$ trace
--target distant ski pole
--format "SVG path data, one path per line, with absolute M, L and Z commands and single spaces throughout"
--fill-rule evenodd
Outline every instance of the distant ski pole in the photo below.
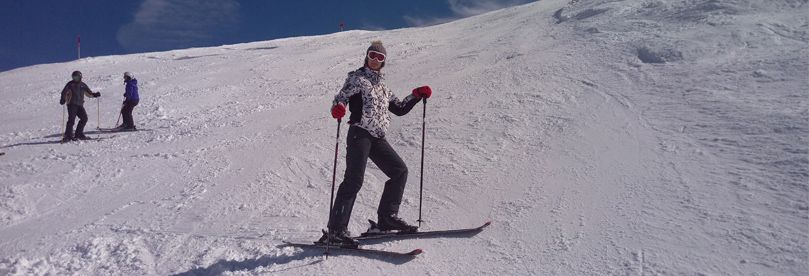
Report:
M 427 98 L 422 98 L 423 106 L 423 113 L 422 136 L 422 140 L 421 147 L 422 145 L 421 156 L 421 172 L 420 183 L 419 206 L 419 216 L 418 220 L 419 224 L 419 229 L 423 221 L 422 218 L 422 207 L 423 191 L 424 169 L 424 151 L 425 143 L 426 109 L 426 104 Z
M 66 128 L 65 116 L 65 112 L 66 112 L 67 107 L 65 104 L 65 108 L 62 108 L 62 123 L 60 128 Z M 64 141 L 65 136 L 64 135 L 64 129 L 62 129 L 62 136 L 61 136 Z
M 100 130 L 100 99 L 97 98 L 97 129 Z
M 329 220 L 332 214 L 333 208 L 334 194 L 336 179 L 336 169 L 339 146 L 341 120 L 339 117 L 337 120 L 337 128 L 336 141 L 334 153 L 333 173 L 331 191 L 330 201 Z M 330 239 L 332 235 L 330 227 L 327 227 L 327 236 L 326 249 L 324 253 L 328 259 L 330 246 L 331 242 Z
M 67 131 L 67 126 L 65 120 L 65 113 L 68 109 L 69 103 L 71 102 L 72 96 L 72 91 L 68 91 L 65 102 L 62 115 L 62 127 L 64 128 L 62 131 L 62 140 L 64 140 L 65 136 L 65 131 Z M 72 128 L 73 126 L 71 125 L 71 131 L 72 133 Z
M 116 121 L 115 125 L 112 127 L 114 128 L 118 127 L 122 114 L 124 105 L 123 107 L 123 104 L 122 107 L 121 111 L 119 111 L 119 115 L 117 120 Z

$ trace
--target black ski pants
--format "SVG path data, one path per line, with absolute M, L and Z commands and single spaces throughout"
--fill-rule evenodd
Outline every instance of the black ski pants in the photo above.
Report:
M 78 115 L 79 121 L 75 131 L 75 136 L 80 136 L 84 135 L 83 131 L 88 119 L 86 111 L 83 106 L 79 105 L 69 104 L 67 106 L 68 113 L 68 117 L 64 134 L 64 137 L 70 139 L 74 137 L 73 127 L 75 119 Z
M 385 175 L 390 178 L 385 184 L 377 212 L 379 217 L 394 215 L 398 213 L 407 179 L 408 170 L 404 162 L 384 138 L 376 138 L 360 127 L 352 126 L 348 130 L 347 142 L 346 169 L 343 181 L 340 185 L 334 203 L 333 210 L 329 220 L 328 227 L 333 230 L 343 230 L 347 229 L 353 207 L 357 194 L 362 187 L 367 161 L 369 157 Z
M 121 111 L 123 119 L 123 126 L 126 127 L 135 127 L 133 118 L 132 113 L 134 109 L 138 104 L 140 100 L 127 100 L 122 103 L 124 104 L 123 105 Z

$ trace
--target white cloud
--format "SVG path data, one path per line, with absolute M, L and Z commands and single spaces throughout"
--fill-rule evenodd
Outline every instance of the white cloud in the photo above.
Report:
M 535 1 L 536 0 L 447 0 L 450 9 L 453 13 L 453 15 L 446 17 L 422 17 L 406 15 L 404 19 L 410 26 L 426 26 L 444 23 L 458 19 L 485 13 L 491 11 Z
M 234 0 L 145 0 L 135 14 L 133 21 L 119 29 L 117 35 L 117 39 L 120 45 L 130 51 L 140 51 L 163 50 L 203 45 L 218 36 L 225 35 L 236 28 L 239 22 L 238 17 L 239 4 Z

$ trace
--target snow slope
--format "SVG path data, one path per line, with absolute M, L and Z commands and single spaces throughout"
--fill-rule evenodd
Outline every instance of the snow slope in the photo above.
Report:
M 7 153 L 0 158 L 0 274 L 113 275 L 219 274 L 364 275 L 805 275 L 809 269 L 809 81 L 809 21 L 807 0 L 686 0 L 562 1 L 546 0 L 435 26 L 375 32 L 360 31 L 156 53 L 88 58 L 69 63 L 38 65 L 0 73 L 0 150 Z M 470 227 L 491 219 L 494 225 L 472 239 L 438 238 L 379 243 L 372 247 L 400 251 L 421 247 L 426 253 L 409 262 L 347 254 L 323 260 L 319 252 L 275 248 L 283 240 L 314 240 L 326 223 L 336 124 L 327 111 L 347 72 L 361 66 L 364 49 L 376 38 L 384 41 L 390 57 L 386 67 L 387 83 L 402 98 L 414 87 L 429 84 L 435 92 L 427 104 L 424 229 Z M 58 94 L 72 70 L 81 70 L 91 88 L 104 94 L 99 103 L 88 99 L 89 134 L 106 140 L 58 145 L 62 122 Z M 411 176 L 400 215 L 414 222 L 417 216 L 422 104 L 406 116 L 394 118 L 388 137 L 410 168 Z M 136 122 L 144 131 L 114 134 L 93 132 L 100 112 L 100 126 L 110 128 L 117 117 L 124 71 L 133 71 L 141 83 L 141 103 L 135 110 Z M 374 213 L 386 177 L 372 165 L 356 204 L 350 231 L 361 232 Z M 338 182 L 344 168 L 346 124 L 342 126 Z

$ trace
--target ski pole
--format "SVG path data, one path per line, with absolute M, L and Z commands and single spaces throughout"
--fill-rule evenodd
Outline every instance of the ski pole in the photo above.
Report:
M 97 129 L 100 130 L 100 99 L 97 99 Z
M 336 169 L 339 146 L 340 129 L 341 123 L 341 118 L 337 118 L 337 130 L 335 150 L 334 157 L 333 174 L 332 181 L 330 202 L 329 219 L 331 219 L 333 208 L 334 194 L 336 179 Z M 328 259 L 328 257 L 330 248 L 331 228 L 327 226 L 327 232 L 326 249 L 324 253 Z
M 62 109 L 62 127 L 65 128 L 66 128 L 65 115 L 65 111 L 67 108 L 66 104 L 65 106 L 66 107 Z M 63 141 L 65 137 L 64 134 L 64 130 L 62 130 L 62 139 Z
M 119 112 L 119 114 L 118 119 L 117 119 L 115 124 L 114 127 L 117 127 L 119 124 L 122 114 L 122 112 Z
M 72 91 L 68 89 L 68 93 L 64 96 L 66 96 L 65 105 L 64 103 L 65 108 L 63 109 L 62 124 L 64 128 L 64 129 L 62 133 L 62 140 L 64 140 L 65 136 L 65 131 L 67 131 L 67 126 L 65 120 L 65 113 L 67 110 L 72 98 Z M 73 127 L 71 124 L 71 132 L 73 131 Z
M 123 105 L 121 111 L 119 111 L 119 115 L 117 120 L 116 121 L 115 126 L 114 124 L 113 128 L 118 127 L 119 122 L 121 118 L 123 110 L 122 111 L 123 107 Z
M 422 132 L 422 136 L 421 167 L 420 187 L 419 204 L 419 216 L 418 223 L 420 228 L 423 221 L 422 216 L 422 205 L 423 191 L 424 169 L 424 152 L 425 138 L 426 104 L 427 98 L 422 98 L 423 106 L 423 119 Z

